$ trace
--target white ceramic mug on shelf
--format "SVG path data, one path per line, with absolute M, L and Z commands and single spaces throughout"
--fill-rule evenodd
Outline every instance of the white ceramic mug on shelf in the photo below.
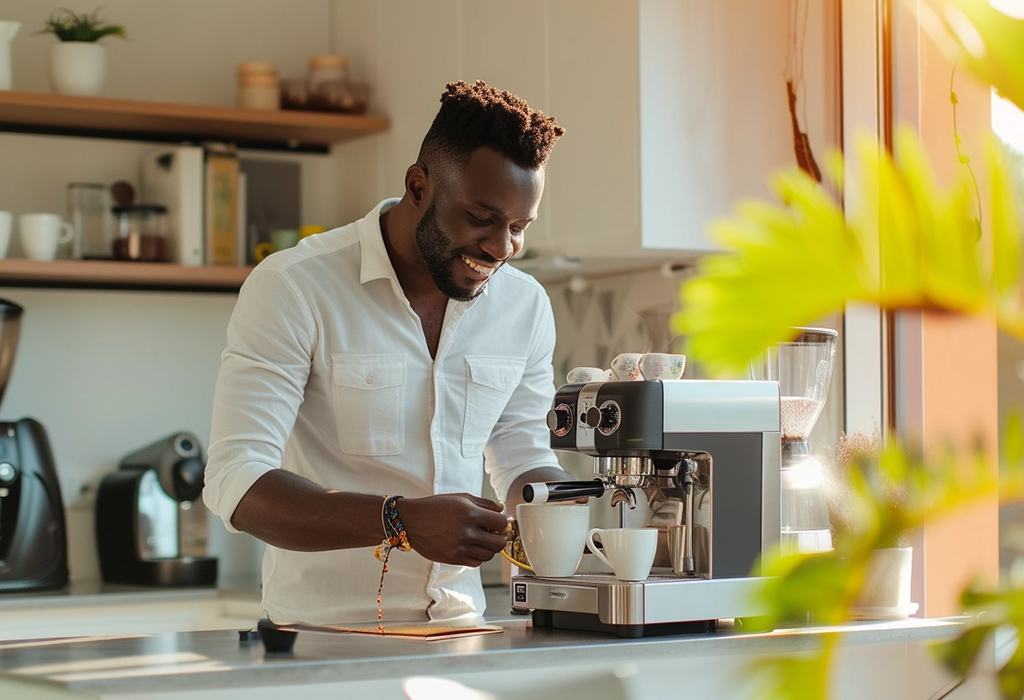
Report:
M 47 261 L 54 260 L 59 246 L 72 240 L 75 234 L 75 229 L 71 224 L 63 220 L 58 214 L 45 213 L 22 214 L 19 218 L 19 239 L 26 256 L 32 260 Z
M 13 218 L 12 213 L 7 211 L 0 211 L 0 258 L 6 257 L 10 242 Z
M 524 503 L 516 506 L 516 517 L 522 542 L 528 562 L 536 575 L 553 577 L 570 576 L 574 574 L 583 554 L 590 524 L 588 505 L 571 503 Z
M 658 530 L 654 528 L 614 528 L 610 529 L 594 528 L 587 533 L 587 548 L 612 569 L 617 579 L 625 581 L 641 581 L 646 580 L 650 572 L 656 554 L 658 539 Z M 597 547 L 596 541 L 600 541 L 601 547 Z

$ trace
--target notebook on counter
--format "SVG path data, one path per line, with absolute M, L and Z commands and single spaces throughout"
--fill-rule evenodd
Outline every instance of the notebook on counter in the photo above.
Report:
M 502 633 L 504 628 L 493 625 L 462 626 L 435 624 L 407 624 L 405 625 L 385 625 L 382 633 L 376 625 L 368 626 L 351 626 L 329 625 L 316 626 L 298 625 L 289 625 L 297 629 L 325 632 L 351 633 L 394 638 L 419 639 L 426 641 L 437 641 L 489 634 Z

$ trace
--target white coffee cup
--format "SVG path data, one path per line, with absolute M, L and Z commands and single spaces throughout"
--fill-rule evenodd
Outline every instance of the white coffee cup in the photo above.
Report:
M 587 548 L 612 569 L 617 579 L 625 581 L 639 581 L 646 580 L 650 572 L 656 554 L 658 539 L 658 530 L 654 528 L 615 528 L 611 529 L 593 528 L 587 534 Z M 594 541 L 600 541 L 602 547 L 598 548 Z
M 649 353 L 642 356 L 640 363 L 641 372 L 646 380 L 677 380 L 681 378 L 684 372 L 686 357 L 680 354 Z
M 583 366 L 581 367 L 576 367 L 569 371 L 567 375 L 567 381 L 570 383 L 587 383 L 605 381 L 606 370 L 600 368 Z
M 13 216 L 9 211 L 0 211 L 0 258 L 6 257 L 10 242 L 12 226 Z
M 58 214 L 45 213 L 22 214 L 19 218 L 19 239 L 26 256 L 30 259 L 44 261 L 54 260 L 59 246 L 70 241 L 75 235 L 74 227 L 69 223 L 63 220 Z
M 520 535 L 527 559 L 535 574 L 539 576 L 552 577 L 573 576 L 583 554 L 590 525 L 589 506 L 585 504 L 567 503 L 525 503 L 517 505 L 516 516 Z
M 640 364 L 643 357 L 643 353 L 623 353 L 616 356 L 613 360 L 610 368 L 618 380 L 625 381 L 642 381 L 644 377 L 641 370 Z

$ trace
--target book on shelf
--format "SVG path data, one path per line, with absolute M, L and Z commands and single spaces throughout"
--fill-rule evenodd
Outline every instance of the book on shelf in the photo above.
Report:
M 205 146 L 205 240 L 206 264 L 236 266 L 238 261 L 238 211 L 239 189 L 239 163 L 237 154 L 232 147 L 210 144 Z
M 259 244 L 270 241 L 270 232 L 276 229 L 299 229 L 301 222 L 301 166 L 296 162 L 245 157 L 240 159 L 240 172 L 245 175 L 246 201 L 244 205 L 245 215 L 245 265 L 256 264 L 255 251 Z
M 141 201 L 148 204 L 158 204 L 168 207 L 168 230 L 167 235 L 170 261 L 185 266 L 200 266 L 205 264 L 204 221 L 204 206 L 205 154 L 203 148 L 196 146 L 170 146 L 146 152 L 142 157 L 141 172 Z
M 236 265 L 244 267 L 248 265 L 247 247 L 247 224 L 248 220 L 247 213 L 247 177 L 246 173 L 240 170 L 238 176 L 238 193 L 236 211 Z

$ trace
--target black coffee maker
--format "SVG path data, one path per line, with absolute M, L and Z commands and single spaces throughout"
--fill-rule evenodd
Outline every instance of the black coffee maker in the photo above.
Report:
M 29 417 L 13 422 L 0 422 L 0 592 L 56 588 L 65 586 L 68 582 L 65 513 L 52 452 L 45 429 L 40 423 Z M 12 302 L 0 299 L 0 399 L 6 387 L 16 352 L 23 309 Z
M 96 505 L 96 537 L 102 577 L 105 582 L 161 586 L 213 586 L 217 577 L 217 558 L 192 555 L 198 541 L 205 550 L 205 512 L 200 501 L 205 464 L 198 439 L 189 432 L 176 433 L 131 453 L 122 460 L 117 471 L 104 477 L 100 484 Z

